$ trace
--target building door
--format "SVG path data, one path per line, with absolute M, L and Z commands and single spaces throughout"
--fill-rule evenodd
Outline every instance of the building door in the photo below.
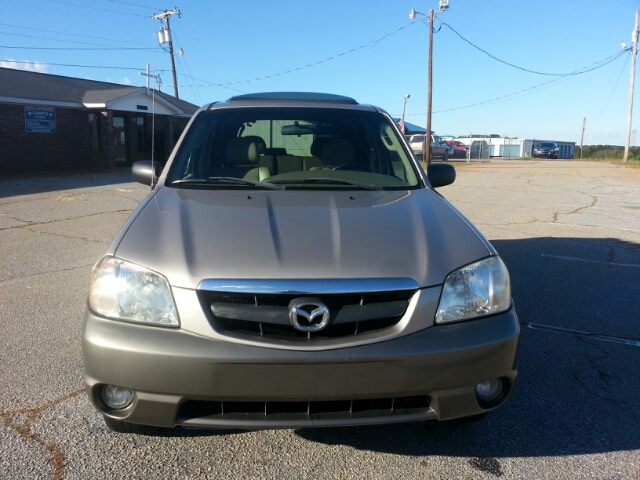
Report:
M 114 137 L 115 145 L 114 152 L 115 162 L 117 166 L 126 166 L 131 164 L 131 160 L 129 144 L 129 133 L 127 128 L 124 128 L 128 125 L 126 117 L 120 116 L 113 116 Z

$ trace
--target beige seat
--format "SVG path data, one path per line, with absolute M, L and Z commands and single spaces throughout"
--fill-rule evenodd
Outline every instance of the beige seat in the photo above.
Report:
M 259 142 L 257 143 L 253 137 L 243 137 L 233 138 L 228 142 L 225 153 L 224 166 L 216 168 L 212 171 L 212 176 L 243 178 L 251 180 L 260 181 L 271 176 L 270 168 L 258 166 L 262 157 L 260 155 L 261 148 Z
M 320 158 L 314 156 L 312 157 L 303 157 L 303 170 L 316 170 L 326 168 L 326 166 Z
M 266 143 L 262 137 L 253 135 L 247 136 L 242 138 L 250 139 L 256 143 L 260 156 L 260 160 L 258 163 L 258 167 L 263 167 L 268 168 L 270 172 L 275 172 L 275 157 L 273 154 L 267 153 L 267 148 Z
M 277 156 L 277 170 L 278 174 L 280 174 L 298 171 L 302 171 L 303 167 L 302 157 L 298 156 Z

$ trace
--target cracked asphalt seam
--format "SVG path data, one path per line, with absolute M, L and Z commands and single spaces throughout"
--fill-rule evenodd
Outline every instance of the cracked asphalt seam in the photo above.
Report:
M 68 239 L 81 240 L 94 243 L 103 243 L 101 244 L 108 243 L 105 241 L 97 240 L 86 237 L 75 236 L 65 235 L 59 233 L 43 231 L 39 231 L 32 228 L 26 228 L 26 230 L 30 231 L 37 234 L 45 234 Z M 29 226 L 24 226 L 27 227 Z
M 616 336 L 590 332 L 583 331 L 541 324 L 521 322 L 521 325 L 531 329 L 549 331 L 559 333 L 571 334 L 577 337 L 586 337 L 602 341 L 621 344 L 629 346 L 640 347 L 640 339 Z
M 122 209 L 120 210 L 104 212 L 99 212 L 91 214 L 48 221 L 38 222 L 34 222 L 27 220 L 21 220 L 17 218 L 13 217 L 8 217 L 18 221 L 26 223 L 26 225 L 21 225 L 4 228 L 0 228 L 0 231 L 7 230 L 25 228 L 42 225 L 46 225 L 66 221 L 75 220 L 97 216 L 101 215 L 105 215 L 121 213 L 130 213 L 134 210 L 130 209 Z M 40 233 L 47 233 L 45 232 L 37 232 Z
M 0 280 L 0 286 L 3 286 L 14 281 L 18 280 L 27 279 L 40 276 L 63 272 L 90 267 L 93 267 L 94 263 L 89 263 L 68 268 L 55 270 L 51 271 L 42 272 L 30 275 L 15 277 L 11 277 L 4 279 Z
M 85 389 L 80 389 L 71 393 L 58 398 L 34 408 L 20 410 L 12 412 L 5 412 L 0 409 L 0 415 L 6 427 L 14 431 L 24 439 L 36 442 L 50 454 L 48 462 L 52 469 L 53 473 L 52 480 L 60 480 L 63 478 L 66 461 L 64 450 L 54 442 L 48 440 L 31 430 L 31 423 L 37 419 L 45 410 L 76 396 L 83 392 Z M 23 415 L 27 418 L 21 422 L 14 421 L 14 417 Z

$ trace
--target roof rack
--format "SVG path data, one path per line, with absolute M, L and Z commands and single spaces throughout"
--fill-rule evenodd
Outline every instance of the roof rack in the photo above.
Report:
M 254 93 L 235 96 L 228 99 L 227 102 L 254 101 L 286 101 L 309 102 L 322 102 L 333 103 L 352 104 L 356 105 L 359 103 L 354 99 L 349 97 L 338 95 L 322 93 L 302 92 L 267 92 L 263 93 Z

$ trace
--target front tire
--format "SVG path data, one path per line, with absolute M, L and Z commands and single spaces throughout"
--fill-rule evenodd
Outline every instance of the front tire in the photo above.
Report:
M 447 151 L 445 151 L 442 157 L 442 161 L 444 162 L 448 161 L 449 155 L 448 149 Z

